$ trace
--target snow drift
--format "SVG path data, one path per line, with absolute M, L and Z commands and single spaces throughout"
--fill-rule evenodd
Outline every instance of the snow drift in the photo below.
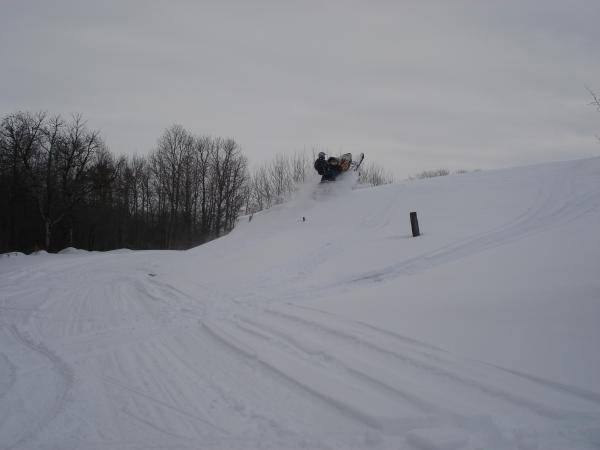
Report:
M 473 173 L 366 189 L 353 189 L 353 174 L 331 185 L 306 184 L 292 201 L 242 220 L 230 235 L 186 252 L 79 252 L 71 249 L 59 255 L 34 255 L 0 259 L 0 447 L 12 449 L 49 448 L 232 448 L 581 449 L 600 447 L 600 243 L 600 158 L 497 171 Z M 408 212 L 418 211 L 423 236 L 411 238 Z

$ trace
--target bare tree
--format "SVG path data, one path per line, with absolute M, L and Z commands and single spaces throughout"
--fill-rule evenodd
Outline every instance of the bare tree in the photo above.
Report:
M 152 167 L 158 183 L 161 194 L 166 195 L 166 202 L 161 205 L 168 210 L 167 226 L 165 232 L 165 246 L 170 248 L 176 227 L 177 215 L 181 207 L 182 181 L 184 174 L 184 166 L 193 147 L 193 141 L 192 137 L 184 128 L 179 125 L 173 125 L 165 131 L 158 141 L 157 149 L 152 156 Z
M 450 174 L 450 171 L 446 169 L 436 169 L 432 170 L 425 170 L 413 176 L 409 176 L 409 180 L 420 179 L 433 178 L 435 177 L 446 176 Z
M 50 229 L 64 218 L 67 214 L 71 214 L 74 207 L 89 193 L 88 173 L 93 159 L 96 153 L 105 146 L 97 131 L 89 131 L 80 115 L 75 115 L 70 123 L 66 125 L 64 136 L 57 140 L 58 146 L 56 166 L 63 202 L 62 208 L 58 211 L 51 222 L 47 222 L 46 233 L 46 245 L 49 246 L 49 239 Z M 73 226 L 72 217 L 69 226 L 69 245 L 73 246 Z
M 268 170 L 266 166 L 262 165 L 256 170 L 254 172 L 251 177 L 250 187 L 250 209 L 248 212 L 252 213 L 258 211 L 271 207 L 273 203 L 274 195 L 272 191 Z
M 210 163 L 211 157 L 214 147 L 213 141 L 209 137 L 199 136 L 194 139 L 194 156 L 197 163 L 198 171 L 197 173 L 199 193 L 198 191 L 200 205 L 199 210 L 200 220 L 199 231 L 202 236 L 207 236 L 210 231 L 209 208 L 210 198 L 209 194 L 210 172 Z
M 247 159 L 242 155 L 238 145 L 233 139 L 216 139 L 212 155 L 213 189 L 214 219 L 212 233 L 215 237 L 220 236 L 222 232 L 227 231 L 232 227 L 234 222 L 233 217 L 237 218 L 237 214 L 243 203 L 243 199 L 240 198 L 240 194 L 247 180 Z
M 595 106 L 600 113 L 600 99 L 596 94 L 596 93 L 589 88 L 587 88 L 587 89 L 590 94 L 592 98 L 590 105 Z
M 284 201 L 288 194 L 294 190 L 295 185 L 293 179 L 293 173 L 292 160 L 287 155 L 281 154 L 276 154 L 268 167 L 268 171 L 272 188 L 276 203 L 280 203 Z
M 392 173 L 376 163 L 372 161 L 368 163 L 361 165 L 359 179 L 359 183 L 368 185 L 372 186 L 376 186 L 393 183 L 395 179 Z
M 45 113 L 30 114 L 26 113 L 17 113 L 4 119 L 2 128 L 5 135 L 5 141 L 12 150 L 14 157 L 19 159 L 20 166 L 26 178 L 27 192 L 34 199 L 44 227 L 44 240 L 45 248 L 50 248 L 53 227 L 71 213 L 75 204 L 86 195 L 86 177 L 92 156 L 102 144 L 97 132 L 88 130 L 80 116 L 74 116 L 72 122 L 67 124 L 58 116 L 48 119 Z M 72 228 L 70 241 L 72 244 Z
M 248 190 L 246 198 L 246 213 L 253 213 L 283 202 L 297 189 L 299 185 L 305 181 L 312 170 L 312 158 L 305 152 L 296 152 L 292 155 L 282 154 L 276 154 L 271 161 L 261 164 L 253 170 L 248 182 Z
M 592 100 L 590 103 L 590 105 L 595 106 L 598 112 L 599 111 L 600 113 L 600 99 L 596 94 L 596 93 L 589 88 L 587 88 L 587 89 L 590 94 L 592 98 Z M 596 137 L 600 142 L 600 136 L 596 135 Z
M 15 246 L 17 242 L 17 211 L 18 205 L 23 199 L 23 191 L 30 191 L 32 186 L 40 185 L 42 183 L 30 182 L 35 179 L 35 170 L 36 162 L 40 149 L 40 140 L 44 132 L 43 128 L 46 117 L 46 113 L 39 113 L 35 114 L 20 112 L 5 117 L 2 121 L 0 130 L 1 136 L 0 140 L 1 145 L 3 173 L 9 180 L 5 182 L 8 186 L 8 224 L 9 232 L 8 245 Z M 25 177 L 30 179 L 26 181 Z
M 312 160 L 306 152 L 301 152 L 297 151 L 291 156 L 290 163 L 291 167 L 290 169 L 293 183 L 297 185 L 297 184 L 304 183 L 312 169 Z

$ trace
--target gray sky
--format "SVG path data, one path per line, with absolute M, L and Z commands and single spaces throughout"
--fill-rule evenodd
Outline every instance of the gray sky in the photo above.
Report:
M 599 155 L 600 115 L 590 105 L 586 85 L 600 92 L 600 1 L 596 0 L 310 1 L 130 1 L 0 0 L 0 56 L 1 60 L 0 111 L 2 115 L 18 110 L 43 110 L 60 114 L 82 113 L 91 128 L 99 129 L 114 153 L 148 153 L 165 127 L 177 122 L 195 133 L 235 137 L 253 163 L 269 159 L 273 153 L 320 147 L 335 152 L 365 152 L 369 158 L 386 165 L 401 177 L 430 168 L 491 168 Z

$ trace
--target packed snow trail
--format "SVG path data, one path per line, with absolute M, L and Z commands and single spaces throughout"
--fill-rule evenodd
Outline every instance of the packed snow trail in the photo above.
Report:
M 242 220 L 230 235 L 186 252 L 84 252 L 72 250 L 56 255 L 6 256 L 0 259 L 0 447 L 7 449 L 285 448 L 526 449 L 591 449 L 600 447 L 600 326 L 600 236 L 600 159 L 470 174 L 353 191 L 352 175 L 330 185 L 306 185 L 292 201 Z M 408 212 L 418 210 L 424 235 L 415 240 L 409 236 Z

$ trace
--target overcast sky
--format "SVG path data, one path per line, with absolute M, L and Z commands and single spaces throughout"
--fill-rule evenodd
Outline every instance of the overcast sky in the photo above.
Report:
M 590 106 L 586 85 L 600 92 L 600 0 L 304 1 L 139 1 L 135 0 L 69 1 L 0 0 L 0 114 L 21 110 L 43 110 L 60 114 L 82 113 L 91 128 L 99 129 L 114 153 L 148 153 L 165 127 L 177 122 L 195 133 L 234 137 L 253 163 L 268 159 L 275 153 L 320 147 L 335 153 L 364 151 L 370 159 L 383 163 L 401 176 L 432 168 L 493 168 L 599 155 L 600 114 Z

